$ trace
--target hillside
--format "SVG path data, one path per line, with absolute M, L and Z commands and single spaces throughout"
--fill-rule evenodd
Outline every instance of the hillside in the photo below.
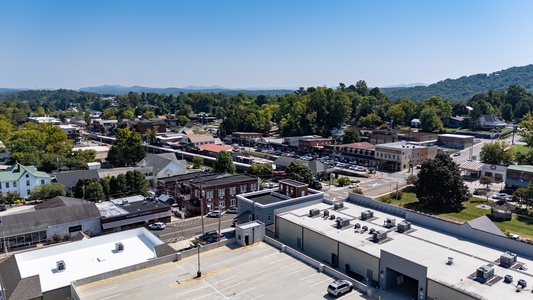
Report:
M 533 91 L 533 65 L 518 67 L 514 67 L 489 74 L 477 74 L 468 76 L 464 76 L 456 79 L 448 79 L 426 86 L 421 86 L 406 88 L 381 88 L 380 90 L 392 100 L 396 100 L 402 98 L 408 98 L 414 100 L 425 100 L 432 96 L 439 96 L 445 100 L 456 101 L 461 101 L 466 100 L 478 93 L 486 93 L 489 89 L 498 90 L 506 90 L 509 85 L 517 85 L 525 87 L 529 91 Z
M 168 94 L 166 95 L 172 94 L 176 96 L 182 92 L 185 93 L 199 92 L 206 93 L 220 93 L 230 95 L 236 95 L 240 93 L 252 96 L 263 95 L 283 95 L 294 92 L 294 90 L 279 89 L 265 90 L 237 90 L 220 87 L 198 87 L 176 88 L 172 87 L 168 88 L 156 88 L 137 86 L 128 87 L 113 85 L 106 85 L 102 86 L 81 88 L 80 91 L 102 94 L 119 95 L 131 92 L 142 93 L 149 93 Z

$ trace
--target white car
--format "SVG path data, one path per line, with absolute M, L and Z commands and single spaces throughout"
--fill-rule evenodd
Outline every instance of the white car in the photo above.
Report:
M 352 188 L 350 189 L 356 188 L 361 184 L 359 183 L 353 183 L 349 185 L 348 188 Z
M 149 229 L 154 230 L 161 230 L 165 228 L 167 226 L 164 223 L 160 222 L 154 222 L 156 223 L 149 224 L 148 227 Z
M 208 211 L 207 217 L 219 218 L 221 215 L 222 214 L 218 211 L 210 211 L 209 213 Z
M 350 281 L 346 280 L 336 280 L 329 285 L 327 289 L 327 292 L 332 295 L 336 297 L 338 297 L 344 294 L 351 292 L 353 288 L 353 284 Z

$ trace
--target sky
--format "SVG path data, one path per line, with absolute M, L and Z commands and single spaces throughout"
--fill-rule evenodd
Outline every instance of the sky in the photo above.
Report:
M 243 0 L 175 0 L 171 1 L 103 0 L 16 0 L 0 0 L 0 88 L 57 88 L 76 89 L 93 86 L 110 85 L 158 87 L 217 86 L 228 88 L 289 88 L 325 86 L 336 88 L 340 82 L 349 85 L 364 79 L 369 87 L 382 87 L 400 84 L 421 83 L 431 84 L 444 79 L 498 71 L 515 66 L 523 66 L 533 63 L 533 1 L 527 0 L 337 0 L 273 0 L 265 1 Z

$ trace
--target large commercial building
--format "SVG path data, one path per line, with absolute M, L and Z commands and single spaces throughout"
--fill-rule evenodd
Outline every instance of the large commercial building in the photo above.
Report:
M 425 146 L 405 141 L 396 142 L 376 145 L 375 150 L 375 158 L 379 168 L 398 171 L 410 168 L 422 163 L 428 159 L 434 159 L 437 153 L 437 146 Z
M 531 265 L 531 245 L 507 238 L 486 216 L 462 224 L 420 214 L 369 199 L 363 200 L 365 207 L 346 202 L 341 204 L 324 202 L 275 214 L 275 235 L 279 242 L 344 273 L 372 288 L 388 290 L 399 294 L 398 299 L 440 300 L 445 299 L 530 299 L 532 295 L 530 286 L 517 287 L 518 281 L 533 282 L 533 275 L 525 265 Z M 350 197 L 360 197 L 351 193 Z

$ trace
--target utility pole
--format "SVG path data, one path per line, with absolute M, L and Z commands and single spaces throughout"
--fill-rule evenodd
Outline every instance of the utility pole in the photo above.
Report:
M 203 196 L 203 178 L 201 175 L 200 180 L 200 198 L 201 216 L 202 234 L 203 235 L 205 234 L 204 221 L 204 213 Z

